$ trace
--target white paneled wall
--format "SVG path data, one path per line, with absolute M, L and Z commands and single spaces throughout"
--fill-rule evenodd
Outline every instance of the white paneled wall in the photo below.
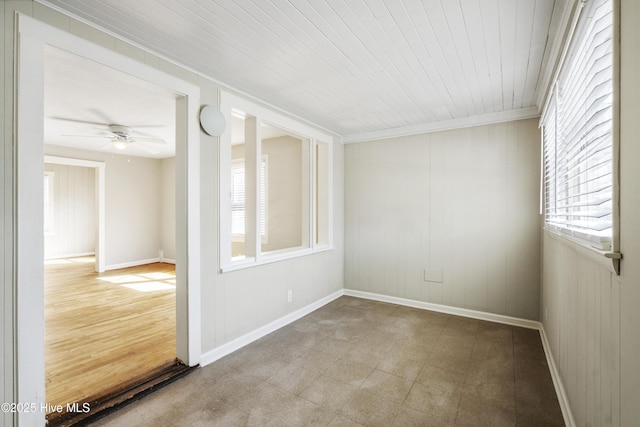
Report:
M 175 178 L 175 161 L 168 159 L 163 160 L 99 152 L 95 152 L 45 144 L 45 153 L 48 155 L 104 162 L 106 179 L 105 221 L 106 235 L 106 268 L 110 269 L 149 262 L 159 257 L 159 251 L 163 251 L 165 257 L 171 259 L 175 257 L 175 184 L 167 181 Z M 68 200 L 72 205 L 79 202 Z
M 345 288 L 535 320 L 539 317 L 540 218 L 539 213 L 539 133 L 536 119 L 506 123 L 348 145 L 345 149 Z
M 95 183 L 95 170 L 92 168 L 45 163 L 45 171 L 53 172 L 53 217 L 54 227 L 51 234 L 45 234 L 45 258 L 57 258 L 81 254 L 94 253 L 95 249 L 98 223 L 97 222 Z
M 542 321 L 553 358 L 564 387 L 571 410 L 578 426 L 599 426 L 620 425 L 620 326 L 621 290 L 620 277 L 612 273 L 606 264 L 595 262 L 592 256 L 562 238 L 557 237 L 547 231 L 543 231 L 543 276 Z

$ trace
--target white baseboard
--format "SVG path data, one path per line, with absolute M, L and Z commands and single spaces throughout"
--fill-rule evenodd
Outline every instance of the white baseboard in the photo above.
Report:
M 539 330 L 545 354 L 556 392 L 556 393 L 566 426 L 571 427 L 575 427 L 576 425 L 575 420 L 571 411 L 568 398 L 558 370 L 554 360 L 550 345 L 543 324 L 541 324 Z
M 164 258 L 161 259 L 160 258 L 158 262 L 172 264 L 176 265 L 176 260 L 172 259 Z
M 414 300 L 372 293 L 348 289 L 344 289 L 344 295 L 390 303 L 416 308 L 482 320 L 522 327 L 532 329 L 540 329 L 540 322 L 531 320 L 467 309 L 437 304 Z
M 141 265 L 149 264 L 153 263 L 160 262 L 160 258 L 151 258 L 153 259 L 140 260 L 129 262 L 117 264 L 114 264 L 105 266 L 105 270 L 113 270 L 117 269 L 133 267 Z
M 200 365 L 205 366 L 212 363 L 233 352 L 297 320 L 318 309 L 343 295 L 343 290 L 340 290 L 317 301 L 284 316 L 270 323 L 231 341 L 203 354 L 200 359 Z
M 57 259 L 74 258 L 79 257 L 94 256 L 96 252 L 85 252 L 81 253 L 75 253 L 69 254 L 57 255 L 45 257 L 45 260 L 53 260 Z

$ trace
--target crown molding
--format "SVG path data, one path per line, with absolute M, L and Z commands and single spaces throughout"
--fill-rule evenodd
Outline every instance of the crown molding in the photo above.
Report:
M 343 136 L 343 144 L 357 143 L 376 140 L 401 137 L 434 132 L 477 126 L 540 117 L 537 106 L 519 109 L 506 111 L 473 116 L 436 122 L 427 123 L 397 128 L 392 128 Z

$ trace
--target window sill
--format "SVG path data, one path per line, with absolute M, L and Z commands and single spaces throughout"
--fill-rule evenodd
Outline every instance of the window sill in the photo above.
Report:
M 234 243 L 244 243 L 245 240 L 244 235 L 232 235 L 231 238 L 231 242 Z M 262 236 L 261 239 L 261 243 L 263 244 L 267 244 L 269 243 L 268 236 Z
M 253 257 L 233 261 L 229 264 L 221 267 L 219 272 L 224 273 L 263 265 L 287 260 L 309 255 L 330 251 L 335 247 L 327 245 L 328 246 L 317 247 L 313 249 L 309 248 L 295 249 L 278 251 L 265 254 L 262 255 L 257 259 Z
M 551 229 L 544 227 L 543 232 L 549 237 L 570 247 L 583 256 L 593 261 L 614 274 L 619 275 L 620 267 L 620 261 L 622 258 L 622 254 L 618 252 L 600 250 L 592 246 L 590 242 L 579 239 L 563 234 Z

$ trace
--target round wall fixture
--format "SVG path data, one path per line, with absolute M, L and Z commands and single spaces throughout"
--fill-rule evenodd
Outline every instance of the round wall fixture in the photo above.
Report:
M 203 130 L 208 134 L 212 136 L 220 136 L 224 131 L 226 126 L 226 122 L 225 118 L 223 114 L 217 107 L 210 105 L 206 105 L 202 107 L 200 114 L 200 123 Z

